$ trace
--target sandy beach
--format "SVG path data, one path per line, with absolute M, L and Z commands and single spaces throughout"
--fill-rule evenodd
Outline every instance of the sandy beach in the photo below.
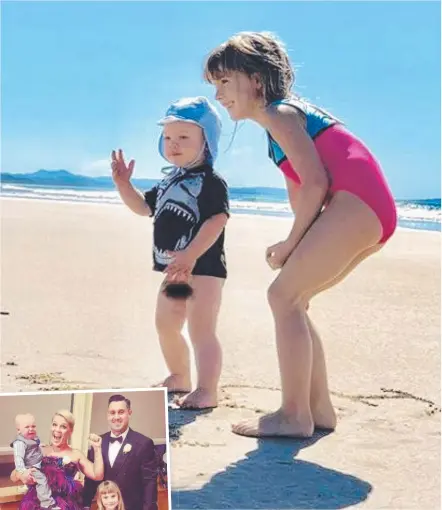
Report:
M 226 247 L 229 274 L 219 324 L 219 335 L 225 351 L 220 406 L 211 413 L 169 411 L 172 465 L 173 508 L 387 508 L 440 509 L 440 233 L 400 229 L 386 248 L 361 265 L 344 283 L 311 301 L 311 315 L 324 339 L 333 398 L 340 419 L 336 433 L 306 441 L 261 441 L 232 435 L 230 423 L 275 407 L 279 404 L 278 373 L 271 315 L 266 300 L 266 288 L 275 275 L 264 262 L 265 247 L 282 239 L 290 228 L 290 220 L 252 216 L 232 216 L 227 228 Z M 151 220 L 135 215 L 122 206 L 2 199 L 1 204 L 1 388 L 2 392 L 48 389 L 147 387 L 165 375 L 165 367 L 156 338 L 153 319 L 156 295 L 161 276 L 151 271 Z

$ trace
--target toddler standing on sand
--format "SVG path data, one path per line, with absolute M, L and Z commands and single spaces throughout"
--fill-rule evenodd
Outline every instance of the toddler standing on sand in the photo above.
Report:
M 112 175 L 122 200 L 134 213 L 154 217 L 153 255 L 155 271 L 166 272 L 166 277 L 158 294 L 156 312 L 156 326 L 163 354 L 170 374 L 160 385 L 167 387 L 170 392 L 189 393 L 178 402 L 182 408 L 209 408 L 217 406 L 217 387 L 221 371 L 222 353 L 216 333 L 216 328 L 224 282 L 227 276 L 224 248 L 224 230 L 229 215 L 228 192 L 226 183 L 212 168 L 217 155 L 221 126 L 220 116 L 205 97 L 183 98 L 171 105 L 159 123 L 163 128 L 159 141 L 159 153 L 172 165 L 172 170 L 153 188 L 143 193 L 134 188 L 130 181 L 136 161 L 132 160 L 126 165 L 122 150 L 112 152 Z M 188 282 L 193 290 L 193 296 L 186 301 L 173 299 L 164 294 L 164 287 L 171 282 Z M 196 389 L 191 393 L 190 361 L 189 350 L 181 331 L 187 318 L 190 338 L 194 349 L 198 381 Z

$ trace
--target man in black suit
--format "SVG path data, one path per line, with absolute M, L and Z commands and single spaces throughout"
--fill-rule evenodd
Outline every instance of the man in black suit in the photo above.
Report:
M 129 423 L 132 412 L 130 400 L 121 395 L 114 395 L 109 398 L 107 415 L 110 431 L 102 435 L 102 450 L 105 470 L 103 479 L 114 481 L 119 487 L 121 491 L 126 510 L 157 510 L 157 481 L 158 467 L 153 440 L 131 429 Z M 86 478 L 83 493 L 83 505 L 85 509 L 90 508 L 97 489 L 98 483 Z M 88 452 L 88 458 L 93 462 L 93 449 Z

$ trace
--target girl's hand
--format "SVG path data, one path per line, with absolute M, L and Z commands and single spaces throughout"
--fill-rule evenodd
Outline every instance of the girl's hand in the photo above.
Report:
M 293 250 L 293 245 L 287 241 L 282 241 L 266 249 L 266 260 L 269 266 L 274 270 L 282 268 L 285 263 L 289 257 Z
M 112 179 L 116 185 L 123 185 L 129 183 L 132 175 L 135 163 L 135 160 L 131 160 L 127 166 L 124 159 L 123 151 L 120 148 L 117 153 L 114 149 L 112 152 L 111 157 Z
M 169 264 L 165 270 L 165 272 L 167 275 L 167 281 L 174 282 L 187 282 L 190 278 L 192 271 L 195 266 L 197 259 L 190 252 L 186 250 L 171 252 L 167 252 L 168 255 L 172 257 L 172 261 Z

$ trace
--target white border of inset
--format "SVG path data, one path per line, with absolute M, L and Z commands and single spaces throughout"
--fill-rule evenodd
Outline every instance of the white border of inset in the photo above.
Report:
M 168 510 L 172 510 L 171 501 L 171 475 L 170 452 L 169 429 L 168 396 L 166 388 L 158 387 L 160 388 L 122 388 L 94 389 L 74 390 L 52 391 L 12 392 L 0 393 L 0 402 L 2 397 L 38 396 L 59 395 L 89 394 L 104 393 L 113 393 L 117 394 L 124 393 L 144 392 L 155 393 L 162 392 L 164 397 L 164 407 L 165 419 L 166 439 L 165 437 L 166 445 L 167 471 Z M 161 438 L 150 438 L 153 440 L 163 439 Z

